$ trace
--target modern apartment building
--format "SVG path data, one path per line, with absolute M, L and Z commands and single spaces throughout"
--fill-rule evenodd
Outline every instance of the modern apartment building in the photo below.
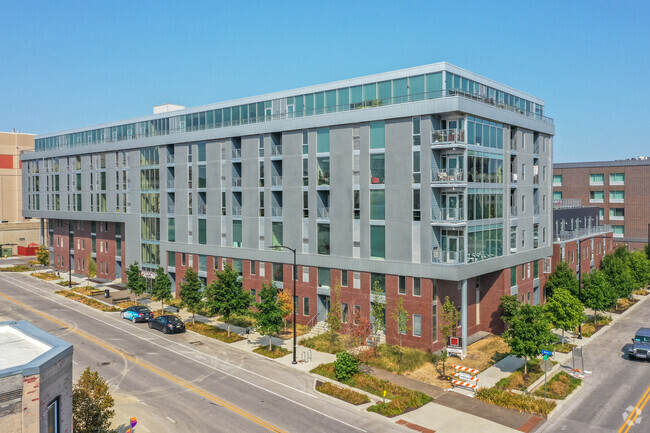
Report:
M 553 219 L 553 256 L 551 261 L 552 271 L 555 271 L 556 266 L 562 261 L 567 262 L 569 266 L 576 274 L 580 271 L 583 276 L 595 269 L 599 269 L 606 254 L 611 254 L 615 250 L 612 227 L 608 224 L 601 224 L 600 213 L 600 208 L 593 206 L 582 206 L 579 200 L 566 199 L 554 202 Z
M 187 268 L 192 266 L 206 283 L 229 261 L 243 274 L 245 288 L 256 294 L 262 282 L 272 280 L 282 287 L 292 287 L 292 254 L 268 248 L 280 244 L 297 249 L 298 322 L 313 324 L 326 318 L 333 286 L 340 283 L 343 321 L 354 327 L 356 314 L 370 315 L 372 302 L 386 302 L 387 341 L 396 341 L 396 327 L 389 319 L 399 297 L 411 315 L 407 344 L 432 351 L 442 348 L 438 309 L 448 295 L 462 313 L 458 334 L 466 339 L 479 331 L 499 331 L 502 325 L 495 311 L 503 294 L 524 294 L 531 303 L 542 302 L 539 288 L 545 282 L 538 265 L 552 254 L 551 190 L 553 121 L 544 114 L 544 101 L 445 62 L 200 107 L 164 112 L 136 119 L 38 136 L 34 153 L 23 156 L 25 216 L 52 218 L 49 234 L 52 265 L 66 271 L 72 258 L 74 271 L 81 272 L 90 256 L 96 257 L 99 278 L 123 279 L 125 267 L 137 260 L 148 275 L 162 265 L 174 279 L 177 291 Z M 511 267 L 525 267 L 510 286 Z
M 629 160 L 585 162 L 573 163 L 558 163 L 553 165 L 553 202 L 563 202 L 569 199 L 578 199 L 583 203 L 599 207 L 601 221 L 611 225 L 616 245 L 624 245 L 630 250 L 642 249 L 648 242 L 650 230 L 650 189 L 647 182 L 650 177 L 650 159 L 641 158 Z

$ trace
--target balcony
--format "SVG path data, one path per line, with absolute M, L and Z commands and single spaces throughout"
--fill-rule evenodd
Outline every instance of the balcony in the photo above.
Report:
M 512 151 L 516 151 L 517 149 L 517 140 L 515 139 L 510 139 L 510 150 Z
M 445 222 L 454 223 L 465 222 L 464 215 L 464 207 L 454 207 L 452 208 L 439 208 L 436 213 L 436 210 L 432 209 L 432 221 L 439 222 Z
M 271 177 L 272 182 L 271 185 L 274 186 L 282 186 L 282 176 L 279 176 L 275 175 Z
M 166 161 L 167 164 L 169 165 L 174 164 L 174 155 L 172 154 L 167 154 Z
M 197 210 L 198 215 L 207 215 L 207 210 L 206 205 L 198 205 Z
M 435 130 L 431 132 L 431 145 L 442 145 L 451 143 L 458 144 L 466 144 L 465 137 L 465 131 L 457 129 L 443 129 L 439 130 Z
M 329 219 L 330 217 L 330 212 L 329 207 L 318 207 L 317 210 L 317 217 L 320 218 L 324 218 Z
M 167 189 L 174 189 L 175 187 L 175 183 L 174 179 L 167 179 Z
M 232 216 L 241 216 L 242 214 L 241 206 L 233 206 L 232 209 Z
M 275 206 L 270 210 L 272 211 L 271 213 L 272 217 L 282 217 L 283 215 L 283 208 L 281 207 Z
M 237 159 L 241 158 L 241 149 L 239 148 L 233 148 L 232 151 L 232 159 Z
M 461 169 L 443 169 L 432 173 L 432 183 L 443 183 L 447 184 L 454 183 L 466 183 L 465 170 Z
M 510 216 L 513 217 L 517 217 L 518 215 L 518 210 L 516 206 L 511 206 L 510 209 Z
M 169 215 L 173 215 L 175 212 L 175 208 L 174 204 L 168 204 L 167 207 L 167 214 Z
M 612 231 L 611 225 L 601 225 L 575 230 L 563 230 L 558 233 L 554 233 L 554 241 L 567 241 L 590 236 L 602 235 Z
M 241 187 L 242 185 L 242 181 L 241 177 L 233 177 L 232 180 L 232 186 L 235 187 Z
M 465 252 L 462 250 L 443 250 L 439 248 L 434 248 L 432 251 L 432 263 L 456 264 L 465 263 Z
M 556 199 L 552 201 L 553 210 L 554 209 L 562 209 L 575 208 L 582 207 L 581 203 L 581 199 Z
M 282 156 L 282 145 L 273 145 L 271 148 L 271 156 Z
M 518 179 L 518 174 L 516 173 L 511 173 L 511 183 L 517 183 Z
M 534 215 L 539 215 L 540 211 L 540 206 L 538 205 L 534 205 Z

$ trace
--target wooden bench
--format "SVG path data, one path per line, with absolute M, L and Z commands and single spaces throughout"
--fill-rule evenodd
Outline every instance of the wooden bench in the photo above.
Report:
M 88 294 L 92 297 L 93 296 L 103 295 L 104 294 L 104 290 L 93 290 Z
M 112 299 L 112 303 L 115 305 L 121 302 L 129 301 L 132 299 L 129 297 L 122 297 L 120 298 L 114 298 Z

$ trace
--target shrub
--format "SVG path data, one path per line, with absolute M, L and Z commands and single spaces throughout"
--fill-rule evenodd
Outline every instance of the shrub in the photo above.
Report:
M 359 358 L 347 352 L 343 351 L 336 354 L 336 360 L 334 363 L 334 367 L 337 380 L 342 382 L 347 380 L 359 371 Z
M 500 406 L 515 409 L 524 412 L 534 413 L 546 416 L 555 408 L 556 404 L 555 402 L 548 401 L 542 398 L 537 398 L 530 395 L 516 394 L 510 391 L 501 389 L 496 387 L 490 388 L 482 388 L 477 391 L 475 397 L 480 400 Z
M 560 372 L 550 379 L 547 384 L 547 397 L 553 399 L 565 399 L 575 389 L 582 383 L 581 379 L 573 377 L 565 372 Z M 542 386 L 534 392 L 534 395 L 544 397 L 544 387 Z
M 354 346 L 354 337 L 345 334 L 341 335 L 333 342 L 330 335 L 326 333 L 303 340 L 299 343 L 304 346 L 320 352 L 335 354 L 348 349 Z
M 370 399 L 364 394 L 345 388 L 335 385 L 330 382 L 317 382 L 316 390 L 323 393 L 353 404 L 358 405 L 370 402 Z
M 235 333 L 231 333 L 229 337 L 227 334 L 227 331 L 212 325 L 197 322 L 195 323 L 186 323 L 186 329 L 196 332 L 207 337 L 217 339 L 227 343 L 231 343 L 242 340 L 245 338 Z

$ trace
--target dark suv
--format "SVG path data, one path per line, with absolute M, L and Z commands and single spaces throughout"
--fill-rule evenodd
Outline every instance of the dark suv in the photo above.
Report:
M 632 340 L 633 344 L 628 350 L 628 354 L 630 359 L 638 358 L 641 359 L 650 359 L 650 328 L 640 328 L 636 333 L 634 338 Z

